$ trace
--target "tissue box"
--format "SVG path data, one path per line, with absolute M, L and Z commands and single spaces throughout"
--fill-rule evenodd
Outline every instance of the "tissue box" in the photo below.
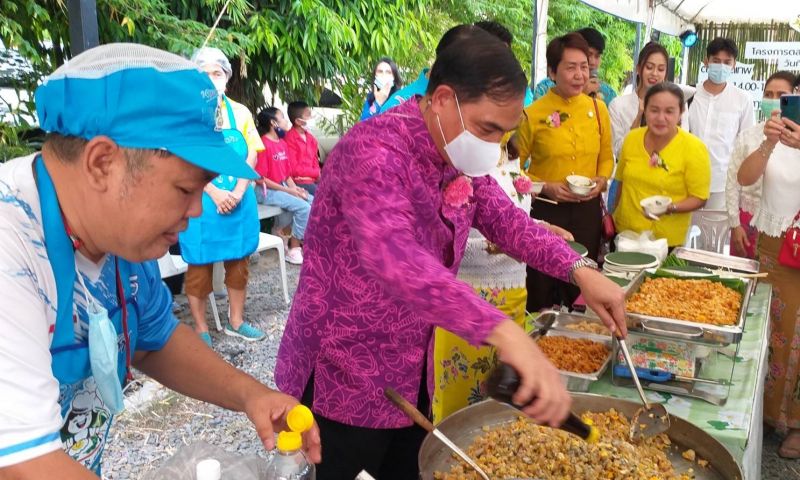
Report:
M 666 371 L 679 376 L 694 377 L 695 373 L 696 360 L 695 349 L 690 345 L 677 341 L 659 339 L 648 337 L 642 337 L 630 334 L 627 341 L 632 361 L 636 367 Z M 626 364 L 623 355 L 619 351 L 619 364 Z

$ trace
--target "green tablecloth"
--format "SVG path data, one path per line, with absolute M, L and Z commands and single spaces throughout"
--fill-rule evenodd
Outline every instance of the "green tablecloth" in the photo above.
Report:
M 771 285 L 760 283 L 750 301 L 745 329 L 733 370 L 732 384 L 727 402 L 722 406 L 717 406 L 700 399 L 645 390 L 648 399 L 663 403 L 671 414 L 681 417 L 698 426 L 725 445 L 745 470 L 745 478 L 759 478 L 761 447 L 764 377 L 766 373 L 766 354 L 768 342 L 769 314 L 769 303 L 771 299 Z M 602 379 L 591 386 L 589 392 L 629 400 L 640 401 L 635 388 L 619 387 L 612 384 L 610 368 Z M 723 368 L 722 362 L 714 367 Z

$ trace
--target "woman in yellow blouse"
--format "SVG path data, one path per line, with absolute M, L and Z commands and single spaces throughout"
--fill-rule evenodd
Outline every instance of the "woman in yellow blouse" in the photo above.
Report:
M 583 88 L 589 78 L 588 56 L 589 46 L 580 34 L 572 33 L 551 40 L 546 53 L 549 74 L 555 83 L 549 92 L 526 109 L 526 115 L 518 130 L 520 158 L 532 180 L 546 182 L 541 195 L 559 203 L 555 205 L 536 200 L 531 210 L 532 216 L 563 228 L 572 233 L 576 241 L 587 247 L 589 257 L 596 261 L 600 245 L 601 225 L 601 194 L 605 189 L 613 169 L 612 136 L 609 116 L 605 103 L 583 93 Z M 527 279 L 528 298 L 527 310 L 536 311 L 560 303 L 571 305 L 579 293 L 578 289 L 528 268 Z M 592 178 L 597 185 L 587 196 L 578 196 L 570 191 L 565 181 L 566 177 L 573 174 Z
M 625 139 L 619 156 L 615 179 L 621 183 L 619 201 L 614 216 L 618 231 L 631 230 L 637 232 L 651 230 L 657 238 L 666 238 L 670 247 L 683 244 L 690 224 L 691 212 L 703 207 L 709 195 L 710 185 L 710 163 L 708 150 L 701 140 L 678 126 L 684 107 L 683 92 L 676 84 L 665 82 L 651 87 L 644 98 L 644 110 L 647 126 L 632 130 Z M 670 198 L 672 202 L 658 220 L 648 218 L 640 205 L 641 200 L 656 195 L 662 195 Z

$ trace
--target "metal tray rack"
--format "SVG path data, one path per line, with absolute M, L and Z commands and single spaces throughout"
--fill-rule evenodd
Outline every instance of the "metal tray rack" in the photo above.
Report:
M 627 323 L 629 331 L 647 333 L 669 338 L 688 340 L 713 346 L 725 346 L 739 343 L 743 334 L 749 302 L 755 282 L 750 279 L 740 279 L 745 285 L 737 323 L 732 326 L 720 326 L 692 321 L 692 319 L 678 319 L 650 316 L 631 312 L 627 312 Z M 643 271 L 632 281 L 631 286 L 626 294 L 626 300 L 636 293 L 646 279 L 655 275 L 651 272 Z M 713 277 L 703 279 L 714 281 Z
M 716 382 L 712 383 L 690 380 L 674 380 L 663 382 L 648 381 L 640 378 L 643 388 L 651 390 L 697 398 L 718 406 L 725 405 L 730 394 L 735 364 L 735 359 L 739 351 L 739 344 L 735 344 L 735 350 L 731 353 L 728 348 L 722 351 L 722 347 L 707 347 L 703 343 L 681 340 L 687 344 L 694 347 L 696 351 L 704 350 L 704 356 L 696 358 L 694 378 Z M 614 374 L 614 367 L 625 364 L 621 360 L 618 342 L 615 341 L 612 365 L 612 373 L 611 380 L 614 385 L 625 387 L 635 387 L 633 380 L 628 377 L 621 377 Z M 654 339 L 663 338 L 663 335 L 653 335 L 642 333 L 634 333 L 635 336 Z

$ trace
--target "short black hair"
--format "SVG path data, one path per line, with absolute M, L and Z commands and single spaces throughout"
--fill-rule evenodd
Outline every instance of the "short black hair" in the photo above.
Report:
M 489 33 L 495 36 L 508 46 L 510 47 L 513 42 L 513 35 L 506 27 L 497 21 L 489 20 L 475 22 L 473 25 L 484 30 Z
M 725 52 L 737 59 L 738 57 L 738 49 L 735 42 L 731 39 L 722 37 L 716 37 L 707 45 L 706 52 L 706 57 L 708 58 L 720 52 Z
M 793 73 L 788 71 L 777 71 L 768 77 L 765 83 L 765 88 L 771 81 L 776 80 L 782 80 L 787 82 L 793 90 L 797 85 L 799 77 Z
M 302 117 L 305 110 L 309 108 L 308 104 L 302 101 L 294 101 L 289 103 L 287 107 L 287 113 L 291 124 L 294 126 L 297 119 Z
M 580 34 L 574 32 L 555 38 L 547 45 L 546 54 L 547 66 L 550 71 L 556 72 L 557 68 L 563 57 L 564 50 L 568 48 L 576 49 L 581 51 L 586 55 L 588 61 L 589 51 L 589 44 Z
M 605 40 L 603 36 L 599 31 L 595 29 L 590 27 L 586 27 L 576 31 L 576 33 L 580 34 L 586 41 L 590 47 L 596 49 L 601 55 L 605 48 Z
M 461 103 L 477 100 L 483 96 L 502 101 L 524 95 L 527 84 L 525 73 L 511 50 L 496 37 L 479 28 L 475 27 L 469 35 L 454 42 L 438 55 L 430 72 L 427 93 L 431 94 L 441 85 L 448 85 L 454 89 Z
M 268 106 L 262 109 L 257 115 L 256 122 L 259 135 L 263 136 L 274 129 L 273 122 L 277 122 L 277 114 L 280 110 L 275 107 Z
M 651 98 L 656 94 L 666 92 L 671 94 L 678 99 L 681 113 L 685 108 L 684 97 L 682 89 L 677 85 L 669 81 L 665 81 L 654 85 L 645 93 L 644 104 L 645 108 L 646 108 Z
M 455 42 L 461 39 L 468 37 L 477 27 L 466 24 L 459 24 L 446 31 L 442 36 L 435 50 L 437 56 Z

